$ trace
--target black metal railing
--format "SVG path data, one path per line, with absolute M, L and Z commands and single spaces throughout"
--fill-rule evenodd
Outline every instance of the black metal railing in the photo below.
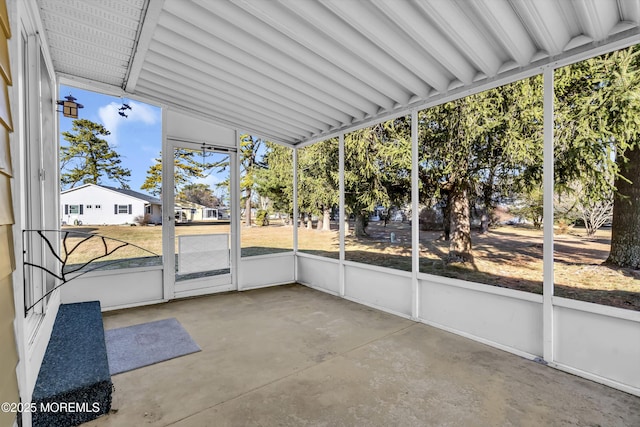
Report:
M 23 230 L 23 260 L 25 296 L 25 315 L 57 289 L 72 280 L 92 271 L 108 269 L 118 266 L 122 268 L 145 265 L 161 265 L 161 255 L 137 245 L 118 239 L 91 233 L 71 230 Z M 28 268 L 40 270 L 51 276 L 57 283 L 49 289 L 43 288 L 43 295 L 35 301 L 27 301 L 29 295 L 28 280 L 31 275 L 26 273 Z

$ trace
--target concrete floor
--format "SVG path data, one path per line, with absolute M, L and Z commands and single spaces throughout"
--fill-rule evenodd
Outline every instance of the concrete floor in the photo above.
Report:
M 386 426 L 640 426 L 640 398 L 567 374 L 458 336 L 297 285 L 291 285 L 252 291 L 203 297 L 104 314 L 105 329 L 109 329 L 172 317 L 176 317 L 201 348 L 200 352 L 114 376 L 115 393 L 112 413 L 85 425 L 90 426 Z

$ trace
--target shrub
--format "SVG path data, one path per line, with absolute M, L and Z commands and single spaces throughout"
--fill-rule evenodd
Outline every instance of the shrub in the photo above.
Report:
M 571 229 L 573 228 L 573 224 L 569 222 L 565 219 L 561 219 L 557 221 L 556 226 L 556 230 L 557 234 L 561 235 L 564 234 L 568 234 Z
M 261 209 L 257 211 L 257 212 L 255 220 L 255 224 L 258 226 L 268 226 L 269 224 L 268 211 L 266 210 Z
M 134 218 L 134 223 L 140 225 L 148 225 L 151 221 L 151 216 L 148 214 L 144 214 L 146 215 L 139 215 Z

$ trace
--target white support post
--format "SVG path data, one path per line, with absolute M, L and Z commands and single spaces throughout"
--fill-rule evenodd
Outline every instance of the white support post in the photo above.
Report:
M 230 217 L 231 221 L 231 245 L 232 255 L 231 259 L 232 263 L 231 271 L 232 277 L 232 282 L 238 291 L 242 290 L 241 283 L 241 274 L 242 270 L 240 267 L 241 261 L 241 236 L 240 187 L 240 156 L 241 150 L 240 137 L 239 132 L 235 131 L 236 153 L 230 153 L 230 193 L 231 213 Z
M 293 210 L 292 214 L 293 236 L 294 265 L 294 280 L 297 281 L 298 279 L 297 265 L 298 241 L 298 168 L 298 148 L 294 147 L 292 151 L 292 166 L 293 170 L 292 172 L 293 180 L 292 184 L 293 188 L 292 196 Z
M 166 128 L 167 118 L 167 109 L 165 106 L 162 110 L 162 164 L 172 166 L 162 168 L 162 224 L 163 272 L 163 299 L 166 301 L 174 298 L 175 290 L 175 232 L 174 225 L 175 220 L 174 215 L 174 175 L 173 171 L 174 159 L 174 151 L 172 143 L 168 139 Z
M 411 177 L 412 235 L 412 291 L 411 316 L 413 320 L 417 320 L 420 316 L 419 293 L 418 279 L 420 251 L 419 240 L 419 195 L 418 170 L 419 166 L 418 139 L 418 110 L 413 110 L 411 114 L 411 141 L 412 145 L 411 154 L 412 158 Z
M 344 135 L 342 132 L 339 136 L 339 296 L 345 296 L 345 268 L 344 264 L 345 258 L 345 234 L 346 236 L 345 224 L 348 219 L 346 215 L 345 200 L 344 194 L 345 190 L 344 173 L 344 160 L 345 156 Z
M 544 205 L 543 212 L 544 216 L 543 221 L 544 238 L 543 243 L 543 355 L 545 362 L 552 362 L 554 357 L 553 344 L 553 318 L 554 246 L 553 236 L 554 214 L 553 208 L 554 196 L 554 148 L 553 144 L 554 114 L 553 96 L 554 92 L 554 70 L 551 66 L 543 70 L 543 86 L 544 116 L 543 129 L 544 139 L 543 156 L 544 160 L 543 167 L 543 199 Z

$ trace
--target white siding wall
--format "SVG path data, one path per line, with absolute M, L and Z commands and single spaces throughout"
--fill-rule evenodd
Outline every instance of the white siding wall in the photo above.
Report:
M 543 315 L 542 310 L 542 296 L 529 293 L 441 277 L 423 275 L 424 279 L 418 280 L 420 304 L 419 320 L 455 333 L 463 335 L 526 357 L 534 357 L 543 355 L 542 340 Z
M 296 257 L 296 281 L 305 285 L 339 295 L 340 269 L 344 269 L 344 282 L 345 298 L 379 309 L 406 317 L 410 317 L 413 298 L 417 298 L 419 310 L 416 320 L 481 342 L 530 359 L 542 359 L 544 351 L 543 338 L 543 297 L 540 295 L 448 278 L 419 274 L 416 289 L 411 288 L 411 277 L 407 272 L 319 257 L 298 253 Z M 636 395 L 640 397 L 640 312 L 554 297 L 553 302 L 553 356 L 546 361 L 549 365 Z
M 152 205 L 151 208 L 151 222 L 155 224 L 161 224 L 162 222 L 162 210 L 160 205 Z
M 553 321 L 554 333 L 553 337 L 554 361 L 561 368 L 568 371 L 623 390 L 636 395 L 640 395 L 640 312 L 555 297 L 554 302 Z
M 145 201 L 110 190 L 95 186 L 89 186 L 65 193 L 61 195 L 61 220 L 72 226 L 77 218 L 84 225 L 112 225 L 129 224 L 134 223 L 134 218 L 145 214 Z M 83 205 L 82 214 L 77 214 L 65 213 L 65 205 Z M 127 213 L 114 214 L 114 205 L 132 205 L 131 214 Z
M 108 310 L 149 304 L 164 301 L 162 274 L 162 267 L 143 267 L 104 271 L 93 271 L 75 278 L 60 288 L 61 292 L 61 302 L 65 304 L 96 300 L 100 301 L 102 310 Z
M 281 284 L 291 283 L 295 281 L 294 263 L 295 261 L 294 253 L 288 253 L 272 254 L 261 256 L 242 257 L 239 263 L 238 290 L 245 290 Z
M 411 274 L 406 272 L 370 265 L 348 262 L 344 263 L 345 297 L 352 300 L 395 314 L 407 317 L 411 315 L 411 303 L 412 299 L 411 292 Z
M 297 265 L 296 271 L 297 275 L 296 280 L 301 283 L 316 289 L 322 290 L 338 296 L 340 292 L 340 269 L 342 268 L 338 260 L 320 257 L 314 255 L 302 253 L 297 253 L 296 259 Z

